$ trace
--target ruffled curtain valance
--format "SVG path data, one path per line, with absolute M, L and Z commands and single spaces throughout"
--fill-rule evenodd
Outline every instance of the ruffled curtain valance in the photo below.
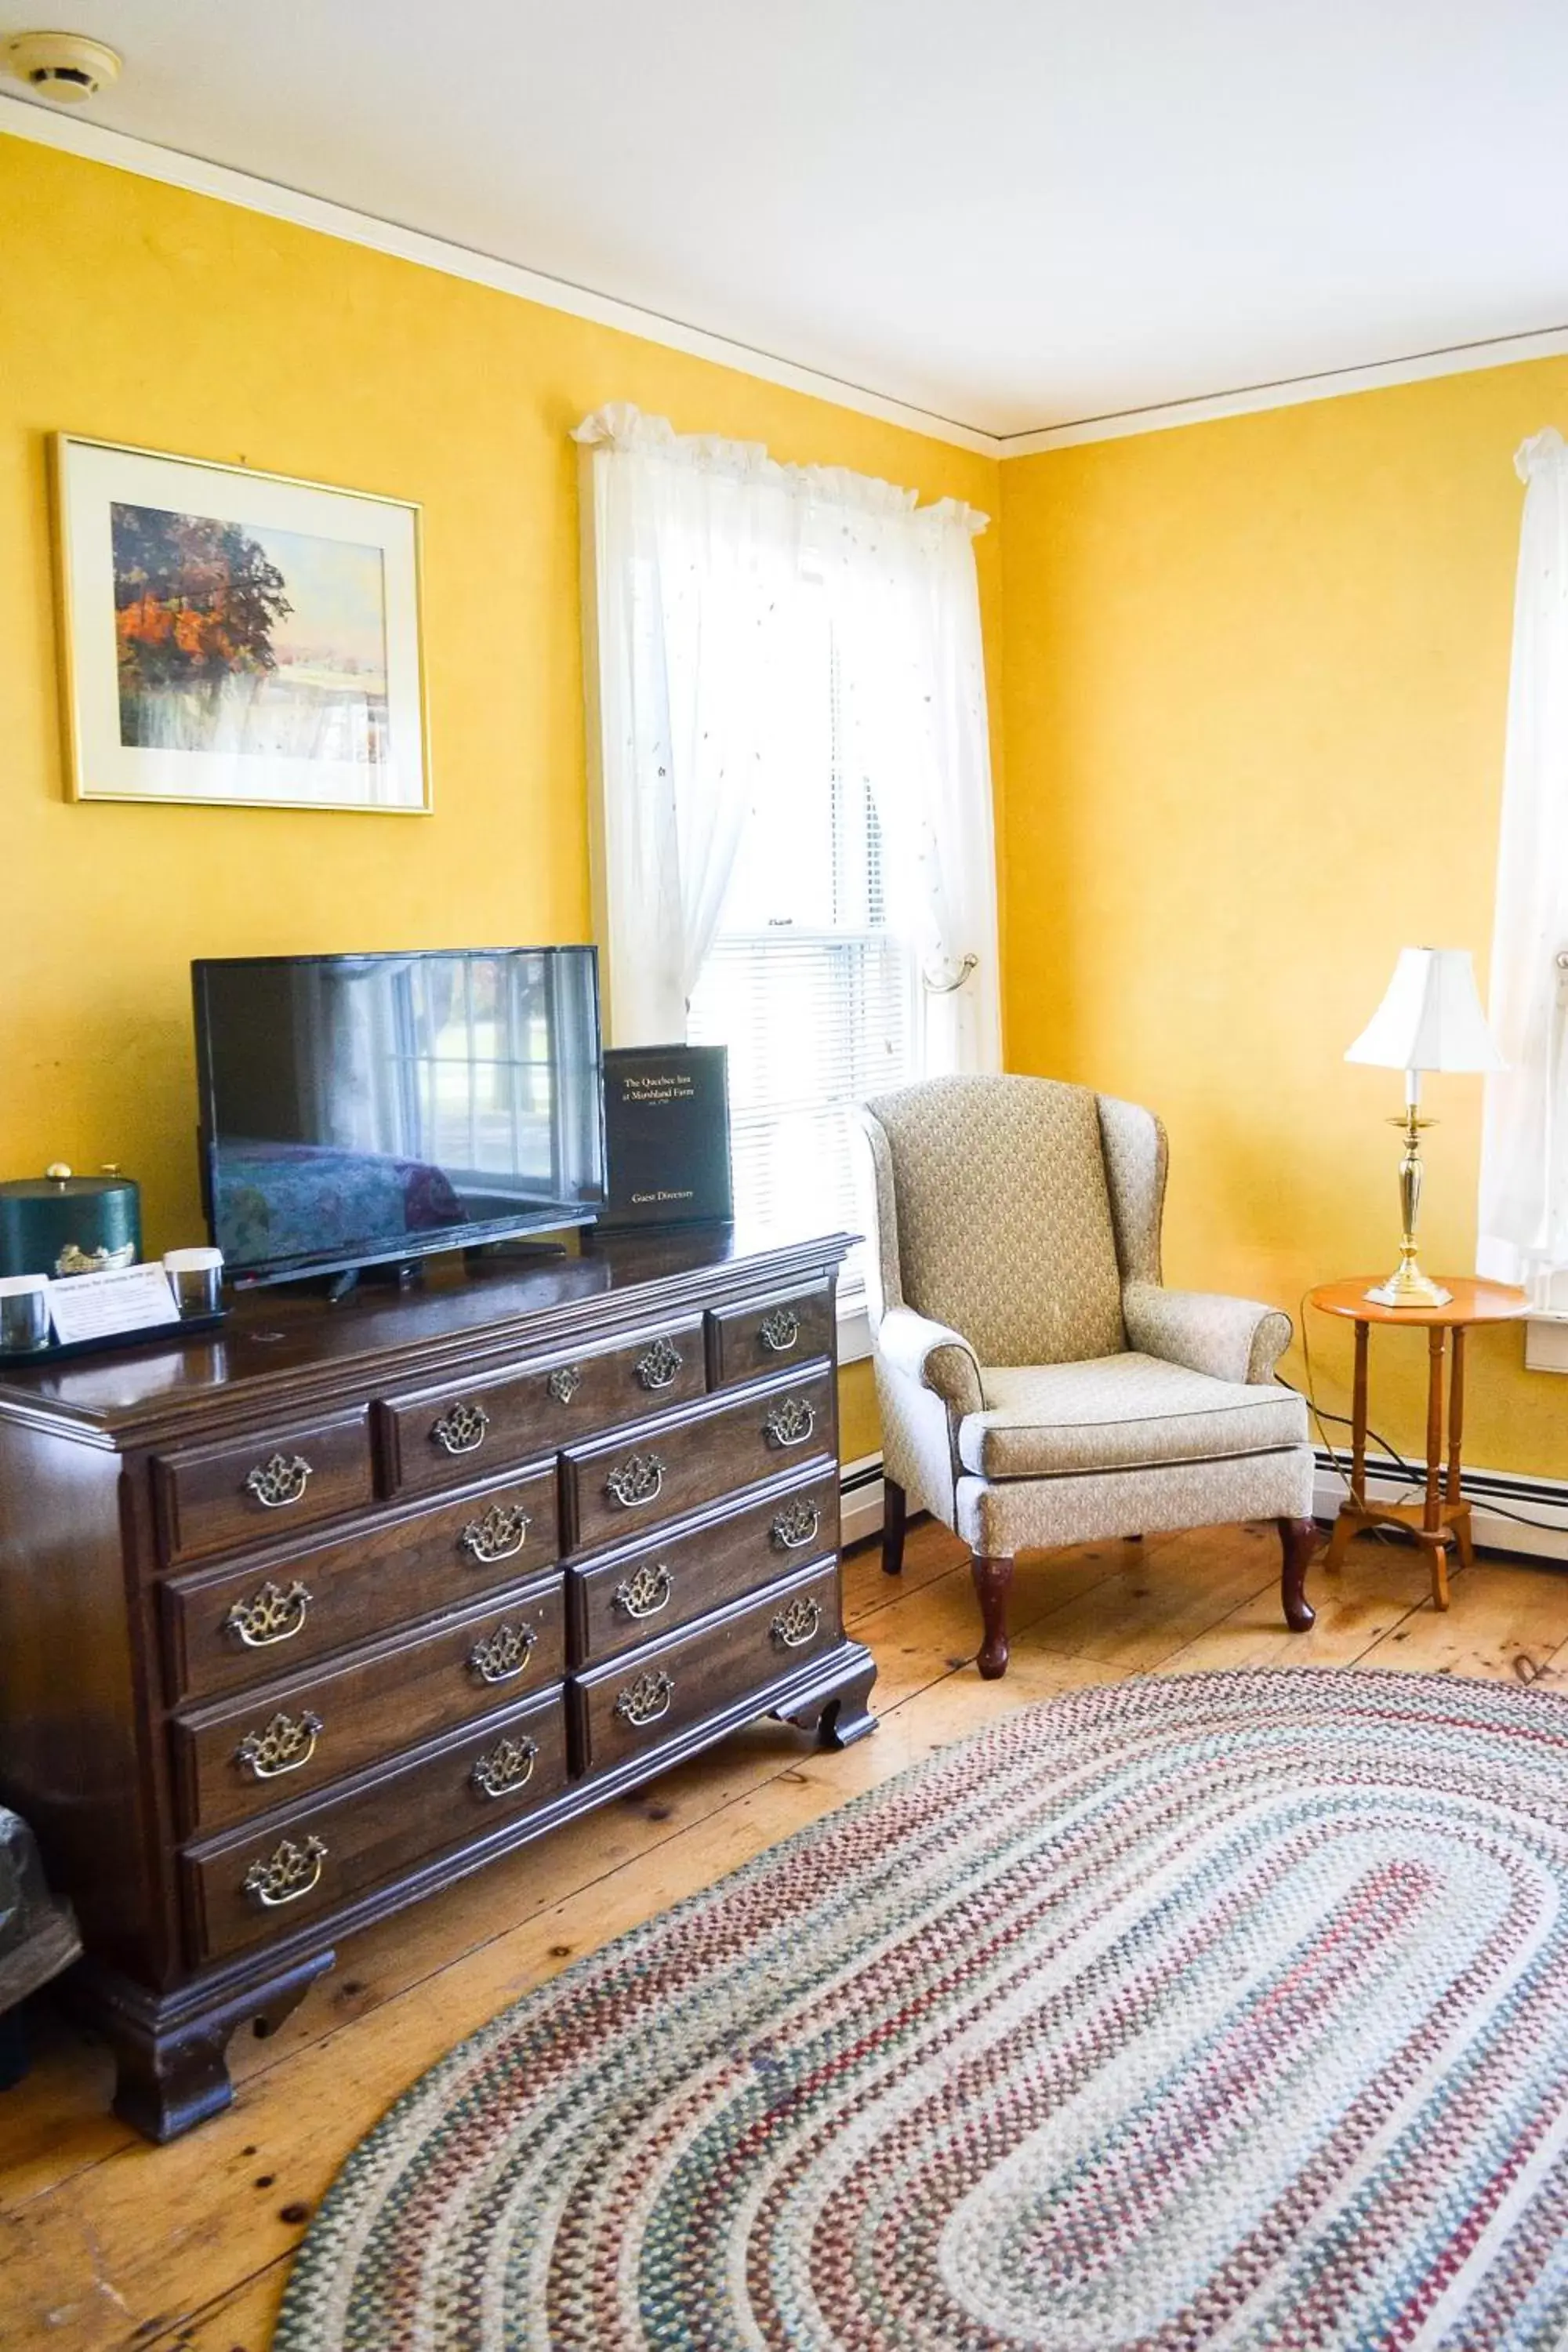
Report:
M 671 464 L 684 470 L 781 490 L 806 504 L 816 503 L 864 513 L 915 514 L 946 522 L 960 522 L 973 536 L 988 528 L 989 516 L 949 498 L 921 509 L 917 491 L 846 468 L 799 466 L 773 459 L 763 445 L 704 435 L 678 435 L 669 419 L 647 415 L 633 404 L 616 403 L 593 413 L 574 429 L 572 437 L 581 446 Z

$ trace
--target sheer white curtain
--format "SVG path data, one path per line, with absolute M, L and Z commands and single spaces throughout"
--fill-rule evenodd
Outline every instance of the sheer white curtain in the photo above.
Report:
M 1487 1080 L 1477 1263 L 1483 1275 L 1525 1285 L 1540 1307 L 1568 1307 L 1568 1106 L 1564 1102 L 1568 986 L 1568 445 L 1551 428 L 1523 444 L 1515 461 L 1526 488 L 1518 573 L 1489 1004 L 1491 1024 L 1510 1067 Z
M 811 561 L 821 565 L 840 650 L 841 709 L 847 765 L 869 785 L 891 853 L 892 878 L 905 927 L 916 944 L 924 987 L 923 1065 L 928 1075 L 1001 1067 L 994 840 L 985 690 L 973 539 L 986 520 L 952 499 L 920 509 L 910 492 L 873 500 L 843 490 L 854 477 L 831 476 L 812 509 Z
M 787 786 L 775 758 L 789 734 L 776 722 L 787 682 L 771 656 L 769 617 L 788 593 L 797 570 L 794 503 L 758 448 L 697 438 L 679 440 L 668 423 L 618 404 L 587 418 L 574 436 L 591 451 L 597 677 L 605 820 L 603 843 L 606 981 L 612 1037 L 623 1046 L 684 1040 L 687 1005 L 715 932 L 752 792 Z
M 668 422 L 617 404 L 587 418 L 574 436 L 591 453 L 593 598 L 588 625 L 596 676 L 604 806 L 603 913 L 611 1034 L 619 1045 L 683 1039 L 687 1009 L 713 940 L 749 810 L 792 790 L 805 599 L 823 606 L 833 635 L 847 766 L 871 789 L 888 845 L 893 887 L 926 978 L 923 1063 L 929 1070 L 995 1068 L 1000 1054 L 994 829 L 973 537 L 985 520 L 951 500 L 921 509 L 912 492 L 843 470 L 780 466 L 758 446 L 676 435 Z

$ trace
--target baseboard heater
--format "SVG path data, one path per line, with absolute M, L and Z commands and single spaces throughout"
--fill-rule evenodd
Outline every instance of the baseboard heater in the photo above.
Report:
M 1466 1468 L 1463 1488 L 1474 1506 L 1473 1530 L 1476 1542 L 1485 1549 L 1568 1566 L 1568 1480 L 1544 1479 Z M 847 1546 L 879 1533 L 883 1513 L 882 1457 L 872 1454 L 841 1466 L 842 1540 Z M 1407 1481 L 1389 1456 L 1368 1456 L 1367 1489 L 1378 1501 L 1419 1498 L 1421 1487 Z M 1322 1521 L 1331 1521 L 1347 1489 L 1331 1455 L 1321 1447 L 1317 1450 L 1313 1512 Z M 1502 1515 L 1507 1511 L 1522 1513 L 1531 1523 Z
M 1475 1542 L 1483 1548 L 1554 1563 L 1568 1564 L 1568 1480 L 1543 1479 L 1465 1467 L 1462 1489 L 1473 1505 L 1472 1529 Z M 1375 1500 L 1420 1500 L 1424 1486 L 1424 1470 L 1413 1483 L 1387 1455 L 1368 1454 L 1366 1486 L 1369 1498 Z M 1316 1449 L 1315 1516 L 1331 1521 L 1347 1490 L 1348 1456 L 1340 1456 L 1343 1470 L 1324 1448 Z
M 841 1541 L 846 1547 L 879 1533 L 883 1519 L 883 1465 L 880 1454 L 870 1454 L 841 1465 Z

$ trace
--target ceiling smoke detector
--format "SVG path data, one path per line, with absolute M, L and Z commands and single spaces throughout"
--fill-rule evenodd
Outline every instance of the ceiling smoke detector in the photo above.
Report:
M 66 104 L 85 103 L 117 80 L 122 65 L 120 55 L 105 44 L 87 37 L 63 32 L 44 31 L 18 34 L 6 42 L 0 55 L 5 69 L 45 99 Z

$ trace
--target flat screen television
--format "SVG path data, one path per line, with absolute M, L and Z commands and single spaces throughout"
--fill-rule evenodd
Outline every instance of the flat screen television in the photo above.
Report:
M 605 1199 L 597 954 L 591 946 L 197 961 L 193 970 L 205 1208 L 228 1276 L 241 1285 L 354 1268 L 593 1221 Z

